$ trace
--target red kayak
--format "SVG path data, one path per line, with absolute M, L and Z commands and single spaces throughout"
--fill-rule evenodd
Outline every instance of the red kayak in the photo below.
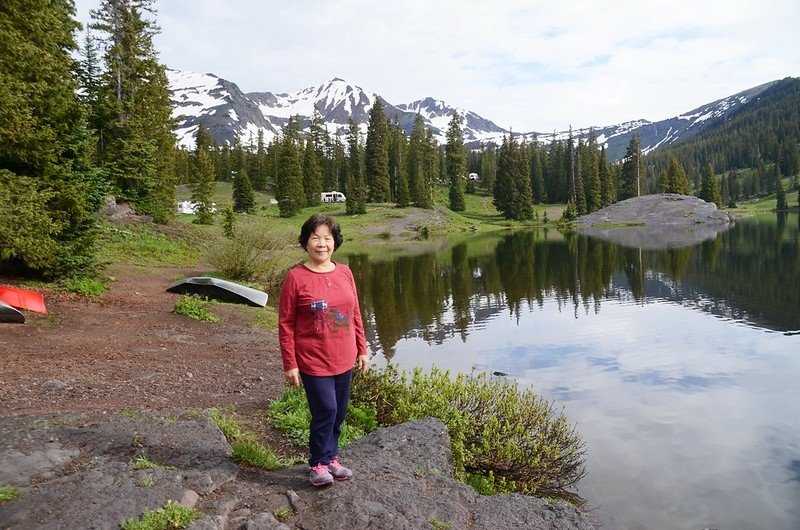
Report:
M 43 295 L 37 291 L 7 286 L 0 286 L 0 300 L 13 307 L 24 309 L 40 313 L 47 314 L 47 310 L 45 306 Z

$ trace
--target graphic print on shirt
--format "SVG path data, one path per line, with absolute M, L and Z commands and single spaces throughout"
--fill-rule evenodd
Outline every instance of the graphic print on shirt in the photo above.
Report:
M 327 301 L 323 300 L 314 300 L 311 304 L 311 312 L 314 318 L 314 331 L 319 334 L 323 333 L 326 328 L 335 333 L 343 328 L 347 330 L 350 324 L 347 316 L 339 311 L 336 307 L 329 308 Z

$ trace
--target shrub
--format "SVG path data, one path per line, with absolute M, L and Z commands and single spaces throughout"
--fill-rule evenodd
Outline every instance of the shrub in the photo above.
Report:
M 106 290 L 106 285 L 101 281 L 93 278 L 83 277 L 66 278 L 62 283 L 64 289 L 67 291 L 79 294 L 84 296 L 95 297 L 102 295 Z
M 267 275 L 271 269 L 277 253 L 286 248 L 292 238 L 285 229 L 251 225 L 246 225 L 236 230 L 232 238 L 224 240 L 210 250 L 208 260 L 221 274 L 232 280 L 249 280 Z
M 308 445 L 309 435 L 310 413 L 304 391 L 297 388 L 290 388 L 277 400 L 270 401 L 269 412 L 275 426 L 287 435 L 291 441 L 299 446 Z M 377 428 L 378 424 L 375 417 L 374 406 L 360 406 L 351 402 L 339 441 L 340 447 L 361 437 L 365 434 Z
M 374 408 L 379 425 L 394 425 L 414 419 L 431 416 L 441 419 L 448 428 L 451 439 L 456 477 L 473 484 L 480 493 L 515 492 L 564 500 L 580 505 L 584 502 L 577 494 L 569 491 L 584 475 L 584 443 L 563 414 L 555 412 L 553 403 L 538 397 L 529 389 L 521 390 L 515 382 L 482 374 L 459 374 L 452 380 L 448 372 L 434 368 L 427 374 L 416 368 L 411 376 L 390 366 L 383 370 L 372 370 L 364 374 L 358 374 L 354 381 L 353 403 L 362 408 Z
M 174 306 L 173 313 L 189 317 L 198 320 L 216 322 L 220 319 L 209 310 L 210 302 L 205 298 L 195 295 L 184 294 L 180 297 Z

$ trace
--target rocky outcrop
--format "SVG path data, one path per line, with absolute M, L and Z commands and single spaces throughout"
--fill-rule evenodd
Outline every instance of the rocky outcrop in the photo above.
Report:
M 596 212 L 578 218 L 578 231 L 583 234 L 626 246 L 648 249 L 662 249 L 693 245 L 716 236 L 719 232 L 727 230 L 733 226 L 735 218 L 726 212 L 717 209 L 716 205 L 692 196 L 665 193 L 641 196 L 621 201 Z
M 228 458 L 230 449 L 221 432 L 202 415 L 150 413 L 131 418 L 118 415 L 85 415 L 5 418 L 0 429 L 0 485 L 15 485 L 23 494 L 17 499 L 0 506 L 0 528 L 117 528 L 120 522 L 162 505 L 169 499 L 200 510 L 205 516 L 189 526 L 195 530 L 318 528 L 322 529 L 385 528 L 389 529 L 446 528 L 503 529 L 507 528 L 556 529 L 594 529 L 597 524 L 587 515 L 570 506 L 549 504 L 537 498 L 518 495 L 481 496 L 452 477 L 452 458 L 447 430 L 439 420 L 427 419 L 377 430 L 342 450 L 342 460 L 357 473 L 353 480 L 316 490 L 307 483 L 305 464 L 273 471 L 241 469 Z M 132 461 L 143 454 L 158 467 L 133 470 Z

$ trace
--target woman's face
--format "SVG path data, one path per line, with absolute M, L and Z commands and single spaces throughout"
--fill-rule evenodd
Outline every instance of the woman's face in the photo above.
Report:
M 306 250 L 309 255 L 312 262 L 317 265 L 321 265 L 331 261 L 334 250 L 334 238 L 328 226 L 324 224 L 320 224 L 312 233 L 309 238 L 306 246 Z

